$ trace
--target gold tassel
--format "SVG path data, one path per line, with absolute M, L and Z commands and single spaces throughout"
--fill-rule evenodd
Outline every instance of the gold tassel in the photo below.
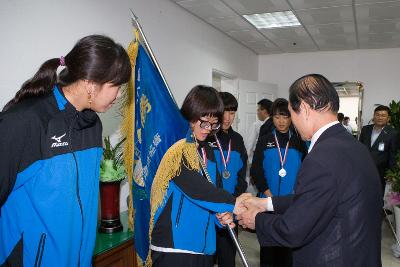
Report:
M 154 224 L 154 216 L 157 210 L 164 204 L 170 180 L 177 176 L 179 176 L 181 172 L 182 164 L 186 163 L 184 166 L 190 170 L 199 171 L 200 169 L 200 164 L 195 143 L 187 143 L 185 139 L 181 139 L 169 148 L 161 161 L 153 181 L 151 192 L 151 216 L 149 226 L 149 239 L 151 245 L 151 236 Z M 146 267 L 152 266 L 150 249 L 146 261 Z M 185 160 L 183 163 L 183 156 Z
M 123 116 L 120 130 L 122 137 L 126 139 L 123 146 L 123 157 L 125 169 L 126 170 L 130 189 L 129 192 L 128 219 L 128 225 L 129 229 L 133 231 L 134 214 L 132 202 L 133 197 L 132 194 L 133 167 L 134 161 L 134 143 L 135 121 L 135 69 L 136 59 L 138 51 L 139 45 L 139 33 L 137 29 L 135 32 L 135 39 L 128 45 L 127 52 L 129 56 L 132 70 L 132 78 L 129 82 L 128 85 L 122 94 L 123 94 L 124 103 L 121 109 Z

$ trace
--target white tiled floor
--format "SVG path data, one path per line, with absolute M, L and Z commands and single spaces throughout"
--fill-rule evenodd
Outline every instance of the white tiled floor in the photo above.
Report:
M 400 267 L 400 259 L 394 257 L 392 253 L 391 248 L 395 241 L 395 239 L 390 229 L 387 221 L 385 220 L 382 224 L 382 267 Z M 255 233 L 251 233 L 246 231 L 241 231 L 239 234 L 239 239 L 242 245 L 249 262 L 249 266 L 254 267 L 259 266 L 259 245 Z M 236 258 L 236 266 L 242 266 L 242 263 L 238 255 Z

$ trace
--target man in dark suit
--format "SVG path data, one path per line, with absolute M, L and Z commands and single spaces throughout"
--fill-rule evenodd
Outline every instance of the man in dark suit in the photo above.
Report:
M 374 124 L 365 126 L 362 128 L 359 140 L 367 147 L 371 154 L 379 173 L 381 179 L 382 189 L 383 192 L 386 183 L 384 178 L 386 170 L 393 167 L 395 164 L 395 155 L 397 151 L 398 147 L 398 133 L 393 127 L 388 124 L 390 117 L 390 111 L 389 107 L 382 105 L 375 108 L 374 113 L 373 120 Z
M 311 141 L 308 154 L 305 158 L 299 171 L 293 195 L 286 197 L 259 198 L 251 197 L 242 203 L 249 209 L 238 215 L 239 224 L 248 228 L 255 229 L 259 241 L 262 246 L 283 246 L 293 248 L 293 267 L 303 266 L 372 267 L 381 266 L 381 191 L 378 172 L 372 159 L 366 148 L 350 135 L 336 119 L 339 103 L 339 98 L 332 84 L 322 75 L 312 74 L 300 78 L 291 85 L 289 93 L 289 105 L 292 121 L 303 139 Z M 264 212 L 274 210 L 274 214 Z
M 268 114 L 268 118 L 263 124 L 260 128 L 258 139 L 259 140 L 261 136 L 267 135 L 268 134 L 272 131 L 274 127 L 272 117 L 271 119 L 272 103 L 269 99 L 265 106 L 267 109 Z

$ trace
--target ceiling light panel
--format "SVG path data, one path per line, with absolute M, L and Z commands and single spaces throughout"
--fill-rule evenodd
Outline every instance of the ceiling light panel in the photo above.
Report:
M 280 0 L 223 0 L 224 4 L 225 3 L 237 12 L 238 14 L 243 15 L 259 13 L 273 12 L 286 10 L 290 10 L 290 8 L 286 1 Z
M 242 16 L 249 21 L 254 26 L 259 29 L 267 29 L 280 28 L 293 27 L 302 26 L 292 11 L 284 11 L 280 12 L 277 12 L 257 14 L 247 15 Z

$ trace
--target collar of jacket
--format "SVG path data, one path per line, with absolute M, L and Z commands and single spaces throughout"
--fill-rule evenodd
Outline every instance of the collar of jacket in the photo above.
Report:
M 322 141 L 325 139 L 330 137 L 331 136 L 337 136 L 335 135 L 346 133 L 346 129 L 339 123 L 337 123 L 333 125 L 325 130 L 320 136 L 315 143 L 313 149 Z
M 232 127 L 229 127 L 226 133 L 222 128 L 221 128 L 217 134 L 218 137 L 224 135 L 226 135 L 231 136 L 233 132 L 233 131 Z
M 187 143 L 195 143 L 196 141 L 194 137 L 194 134 L 190 128 L 189 126 L 189 128 L 185 138 Z M 197 140 L 197 142 L 199 146 L 199 148 L 201 147 L 205 147 L 209 137 L 206 137 L 208 138 L 204 141 L 201 141 Z
M 59 89 L 58 85 L 55 85 L 53 89 L 53 93 L 58 109 L 60 112 L 64 112 L 66 117 L 76 117 L 76 123 L 73 128 L 79 129 L 83 129 L 88 128 L 94 125 L 97 120 L 97 115 L 94 111 L 86 109 L 82 111 L 77 111 L 75 107 L 68 101 L 62 91 L 62 90 Z

